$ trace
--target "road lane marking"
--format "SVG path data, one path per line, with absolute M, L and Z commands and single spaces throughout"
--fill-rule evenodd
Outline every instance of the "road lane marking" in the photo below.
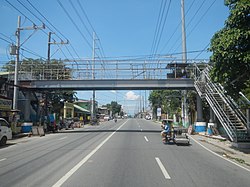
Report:
M 163 174 L 166 179 L 171 179 L 171 178 L 168 173 L 164 166 L 163 165 L 161 161 L 158 157 L 155 157 L 156 160 Z
M 2 158 L 4 159 L 0 159 L 0 162 L 6 160 L 8 158 Z
M 231 160 L 224 157 L 214 152 L 203 145 L 192 137 L 190 135 L 189 138 L 190 138 L 195 142 L 208 151 L 213 154 L 231 163 L 249 172 L 250 172 L 250 169 L 246 168 L 245 167 L 238 164 L 232 161 Z
M 149 141 L 145 135 L 144 137 L 147 142 Z
M 69 171 L 60 179 L 51 187 L 59 187 L 74 174 L 77 170 L 93 156 L 107 141 L 119 130 L 121 129 L 123 125 L 125 125 L 128 120 L 126 121 L 115 131 L 110 135 L 101 143 L 85 157 L 78 163 Z
M 67 138 L 67 136 L 66 136 L 64 137 L 63 137 L 57 140 L 62 140 Z

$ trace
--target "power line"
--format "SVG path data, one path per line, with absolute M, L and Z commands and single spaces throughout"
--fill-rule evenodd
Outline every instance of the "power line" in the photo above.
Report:
M 214 0 L 202 15 L 198 21 L 195 25 L 187 35 L 187 38 L 191 35 L 194 30 L 202 20 L 208 12 L 212 6 L 213 6 L 216 1 L 217 0 Z M 181 44 L 173 51 L 175 52 Z
M 161 41 L 162 34 L 164 29 L 165 25 L 168 15 L 171 3 L 171 0 L 169 2 L 167 11 L 165 17 L 162 28 L 161 27 L 161 31 L 160 34 L 159 39 L 156 46 L 155 53 L 157 53 L 160 41 Z
M 181 24 L 181 20 L 180 20 L 174 31 L 170 37 L 164 45 L 161 51 L 159 52 L 162 53 L 166 47 L 169 43 L 169 42 L 173 37 L 177 31 L 179 27 Z M 186 13 L 185 12 L 185 16 L 187 16 L 193 5 L 195 1 L 196 0 L 193 0 L 192 4 L 190 5 Z
M 153 52 L 156 39 L 156 34 L 157 32 L 160 19 L 162 9 L 162 5 L 164 0 L 161 1 L 160 9 L 157 20 L 157 23 L 155 29 L 153 40 L 150 53 L 151 54 L 153 55 Z
M 33 6 L 31 7 L 36 10 L 39 14 L 41 16 L 53 27 L 56 31 L 68 41 L 69 41 L 67 37 L 58 29 L 41 13 L 29 0 L 25 0 L 31 5 L 29 6 Z M 69 43 L 72 49 L 78 58 L 80 58 L 74 47 L 73 47 L 71 43 Z M 54 34 L 61 40 L 62 40 L 60 36 L 58 36 L 55 32 Z M 48 27 L 52 32 L 54 31 Z M 67 46 L 66 47 L 67 49 Z M 72 58 L 72 55 L 71 56 Z
M 70 3 L 78 17 L 82 24 L 84 26 L 88 33 L 91 38 L 92 36 L 92 34 L 91 33 L 84 22 L 78 11 L 75 6 L 72 2 L 73 1 L 69 0 Z
M 197 14 L 201 9 L 206 0 L 203 0 L 203 1 L 198 8 L 195 13 L 192 17 L 188 23 L 186 27 L 186 30 L 188 28 L 190 24 L 193 20 Z M 174 47 L 181 39 L 181 37 L 178 37 L 170 48 L 169 52 L 170 51 L 174 48 Z M 181 45 L 180 43 L 177 48 Z
M 78 31 L 83 38 L 86 42 L 87 44 L 90 48 L 91 50 L 92 48 L 92 46 L 91 45 L 84 35 L 80 29 L 74 21 L 73 19 L 65 8 L 59 0 L 57 0 L 58 3 L 61 7 L 70 20 Z
M 0 38 L 0 39 L 10 44 L 13 44 L 11 42 L 1 37 Z
M 94 32 L 97 38 L 100 45 L 99 44 L 100 51 L 99 49 L 100 53 L 100 55 L 103 59 L 105 56 L 105 52 L 104 52 L 100 38 L 94 28 L 90 21 L 90 19 L 89 19 L 87 14 L 80 2 L 81 1 L 77 0 L 78 6 L 79 4 L 80 9 L 84 15 L 93 32 Z
M 68 40 L 66 36 L 58 29 L 42 14 L 29 0 L 26 0 L 32 8 L 36 10 L 39 14 L 39 15 L 45 19 L 60 35 L 61 33 L 61 37 L 62 36 L 67 40 Z M 60 40 L 62 40 L 60 36 L 57 35 Z M 52 31 L 52 29 L 50 29 L 47 25 L 47 27 Z
M 32 4 L 29 0 L 28 0 L 26 0 L 32 8 L 34 8 L 40 15 L 41 16 L 58 32 L 65 38 L 67 39 L 51 22 Z M 21 2 L 18 0 L 17 1 L 27 10 L 35 17 L 40 21 L 43 22 L 42 20 L 29 9 Z M 6 2 L 7 2 L 16 10 L 20 13 L 27 19 L 33 23 L 35 25 L 33 21 L 20 11 L 12 4 L 6 0 Z M 79 56 L 71 44 L 72 49 L 74 49 L 74 51 L 77 55 L 79 59 Z M 63 54 L 65 58 L 67 58 L 64 52 L 60 49 L 60 50 Z M 52 29 L 48 26 L 47 27 L 48 29 L 54 33 Z M 49 35 L 44 31 L 42 30 L 43 33 L 47 36 Z M 61 40 L 62 40 L 60 36 L 59 36 L 55 33 L 56 36 Z M 31 51 L 28 52 L 32 54 L 34 55 L 35 53 Z M 72 54 L 70 53 L 72 58 L 74 58 Z M 36 56 L 42 57 L 41 56 L 36 54 Z M 29 51 L 25 51 L 27 52 Z
M 196 56 L 195 56 L 194 60 L 198 58 L 204 51 L 209 51 L 207 49 L 210 44 L 210 42 L 209 42 L 200 53 Z

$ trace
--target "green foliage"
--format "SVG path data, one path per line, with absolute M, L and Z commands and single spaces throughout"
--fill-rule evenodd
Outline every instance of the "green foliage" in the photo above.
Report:
M 112 113 L 113 115 L 118 114 L 121 112 L 121 105 L 116 102 L 117 101 L 112 101 L 111 104 L 108 104 L 106 105 L 109 110 L 113 112 Z
M 38 59 L 27 58 L 22 60 L 19 65 L 19 73 L 24 73 L 22 74 L 30 73 L 32 74 L 32 78 L 41 79 L 41 78 L 50 79 L 67 79 L 71 78 L 71 70 L 60 60 L 52 59 L 49 64 L 48 64 L 46 60 Z M 15 61 L 9 61 L 8 63 L 3 66 L 3 70 L 9 72 L 14 72 L 15 66 Z
M 66 101 L 70 102 L 68 103 L 72 103 L 77 100 L 79 99 L 76 96 L 76 92 L 70 91 L 55 91 L 51 92 L 45 93 L 47 96 L 48 100 L 51 104 L 51 112 L 60 113 L 60 110 L 63 108 L 64 104 L 62 104 Z
M 211 75 L 213 81 L 221 83 L 227 91 L 232 97 L 237 98 L 240 90 L 247 95 L 250 85 L 250 25 L 250 0 L 226 0 L 225 3 L 230 9 L 230 14 L 228 18 L 225 23 L 225 27 L 216 33 L 213 37 L 211 41 L 211 45 L 210 49 L 213 53 L 210 59 L 213 64 L 213 69 Z
M 152 105 L 154 115 L 155 114 L 158 107 L 161 107 L 162 111 L 162 113 L 169 114 L 171 117 L 174 113 L 175 114 L 179 115 L 181 106 L 181 99 L 180 97 L 181 95 L 179 91 L 161 90 L 155 90 L 151 92 L 149 96 L 149 100 Z
M 71 72 L 62 61 L 54 59 L 51 60 L 49 64 L 48 64 L 46 60 L 29 58 L 27 59 L 23 59 L 21 63 L 19 65 L 19 73 L 21 73 L 25 74 L 26 72 L 31 73 L 32 73 L 32 78 L 35 78 L 40 79 L 43 77 L 46 79 L 56 79 L 58 80 L 67 79 L 71 77 Z M 63 108 L 63 101 L 74 102 L 76 99 L 77 101 L 76 92 L 70 91 L 51 91 L 47 92 L 45 89 L 45 94 L 47 95 L 48 103 L 50 103 L 51 108 L 52 112 L 60 113 L 61 108 Z M 15 65 L 15 61 L 9 61 L 8 63 L 4 65 L 3 70 L 7 71 L 8 72 L 14 72 Z

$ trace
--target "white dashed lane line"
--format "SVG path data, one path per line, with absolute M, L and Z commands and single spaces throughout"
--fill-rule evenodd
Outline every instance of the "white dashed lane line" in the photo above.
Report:
M 146 141 L 147 143 L 149 141 L 147 137 L 145 135 L 144 138 Z
M 67 138 L 67 136 L 66 136 L 64 137 L 63 137 L 57 140 L 62 140 Z
M 171 179 L 171 178 L 168 173 L 161 161 L 158 157 L 155 157 L 156 160 L 158 165 L 159 165 L 160 168 L 166 180 L 167 178 L 168 180 Z
M 0 162 L 6 160 L 8 158 L 2 158 L 4 159 L 0 159 Z

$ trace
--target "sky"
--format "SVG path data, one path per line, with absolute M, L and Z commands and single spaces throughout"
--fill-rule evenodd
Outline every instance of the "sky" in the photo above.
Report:
M 21 40 L 22 46 L 31 52 L 22 51 L 22 58 L 47 58 L 47 52 L 48 32 L 53 32 L 52 39 L 57 42 L 69 40 L 70 44 L 66 46 L 52 46 L 52 58 L 65 59 L 79 58 L 83 59 L 92 58 L 93 32 L 96 32 L 96 55 L 101 58 L 113 59 L 143 56 L 148 56 L 153 54 L 168 55 L 173 55 L 180 59 L 181 45 L 181 0 L 83 0 L 0 0 L 0 67 L 8 61 L 15 58 L 9 54 L 9 48 L 11 44 L 15 42 L 15 33 L 17 26 L 17 17 L 21 15 L 21 27 L 26 28 L 35 24 L 40 27 L 44 22 L 46 29 L 34 31 L 26 30 L 21 30 Z M 224 0 L 185 0 L 186 42 L 188 59 L 209 59 L 211 53 L 206 51 L 194 53 L 188 53 L 194 51 L 200 51 L 207 48 L 214 33 L 223 28 L 225 21 L 229 14 L 228 7 L 224 6 Z M 102 105 L 115 101 L 122 105 L 124 110 L 132 115 L 139 110 L 139 107 L 144 105 L 148 106 L 148 102 L 141 102 L 150 95 L 148 91 L 114 91 L 97 91 L 96 94 L 97 101 Z M 78 91 L 78 97 L 82 99 L 88 99 L 92 98 L 92 91 Z M 163 9 L 166 17 L 162 16 L 162 22 L 157 21 L 161 14 Z M 157 36 L 157 24 L 159 29 Z

